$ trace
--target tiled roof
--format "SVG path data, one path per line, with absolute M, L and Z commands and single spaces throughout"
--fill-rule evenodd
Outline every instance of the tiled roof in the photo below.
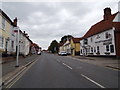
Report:
M 82 38 L 72 38 L 73 42 L 75 43 L 79 43 L 81 39 L 82 41 Z
M 119 24 L 120 27 L 120 23 L 118 23 L 113 22 L 113 20 L 118 13 L 118 12 L 110 16 L 108 20 L 102 20 L 91 27 L 88 31 L 83 37 L 86 38 L 96 34 L 104 31 L 109 29 L 113 27 L 113 26 L 118 27 L 118 24 Z

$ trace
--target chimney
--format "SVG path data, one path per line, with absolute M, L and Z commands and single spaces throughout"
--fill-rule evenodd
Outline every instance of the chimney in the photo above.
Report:
M 15 27 L 17 27 L 17 16 L 14 20 L 14 22 L 13 22 Z
M 25 34 L 25 31 L 22 32 Z
M 107 8 L 104 9 L 104 20 L 108 20 L 111 15 L 111 9 L 107 7 Z

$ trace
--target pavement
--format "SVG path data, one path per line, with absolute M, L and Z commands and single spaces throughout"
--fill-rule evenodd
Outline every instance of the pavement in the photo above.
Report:
M 112 68 L 113 69 L 120 70 L 120 59 L 117 59 L 113 57 L 92 57 L 78 56 L 68 56 L 68 57 L 76 59 L 84 62 L 96 65 L 104 67 Z
M 40 55 L 30 55 L 32 56 L 22 57 L 20 55 L 19 60 L 19 67 L 15 67 L 16 65 L 16 61 L 15 57 L 13 57 L 1 58 L 3 59 L 1 64 L 0 65 L 2 65 L 2 78 L 1 76 L 0 80 L 2 80 L 2 84 L 3 84 L 9 81 L 10 80 L 12 79 L 10 78 L 14 78 L 12 77 L 16 75 L 21 71 L 27 66 L 36 60 L 39 56 Z M 2 86 L 1 84 L 0 86 Z

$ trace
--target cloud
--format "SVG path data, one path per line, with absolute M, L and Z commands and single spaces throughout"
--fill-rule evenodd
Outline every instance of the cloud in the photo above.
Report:
M 81 1 L 82 2 L 3 2 L 2 4 L 2 8 L 8 16 L 12 19 L 16 17 L 18 17 L 18 24 L 20 28 L 22 31 L 26 31 L 29 35 L 31 40 L 33 40 L 33 41 L 41 46 L 43 47 L 41 48 L 47 49 L 47 48 L 50 44 L 52 40 L 56 39 L 58 41 L 60 40 L 62 36 L 67 35 L 69 34 L 74 36 L 75 37 L 81 37 L 88 31 L 91 26 L 103 19 L 103 10 L 105 7 L 109 7 L 112 9 L 112 13 L 114 13 L 118 11 L 118 3 L 117 5 L 118 0 L 115 0 L 115 2 L 111 1 L 107 2 L 100 1 L 88 2 L 90 1 L 85 2 Z

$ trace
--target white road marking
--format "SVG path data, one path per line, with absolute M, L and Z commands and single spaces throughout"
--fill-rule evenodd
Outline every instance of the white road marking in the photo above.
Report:
M 64 63 L 61 63 L 70 69 L 71 69 L 73 68 Z
M 81 74 L 83 77 L 92 82 L 98 86 L 102 88 L 106 88 L 93 80 L 82 74 Z

